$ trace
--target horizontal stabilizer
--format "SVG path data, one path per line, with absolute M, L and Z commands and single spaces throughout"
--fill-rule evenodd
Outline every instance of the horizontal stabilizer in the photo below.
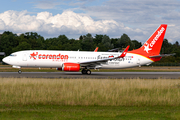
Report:
M 108 52 L 119 52 L 119 48 L 115 48 L 115 49 L 108 50 Z
M 173 56 L 177 54 L 175 53 L 171 54 L 164 54 L 152 56 L 148 56 L 151 58 L 164 57 L 169 56 Z

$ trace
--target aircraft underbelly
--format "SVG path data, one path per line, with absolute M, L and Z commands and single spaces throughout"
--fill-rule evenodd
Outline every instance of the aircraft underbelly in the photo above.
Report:
M 46 61 L 44 60 L 38 60 L 40 61 L 33 60 L 35 61 L 31 61 L 21 62 L 21 66 L 24 67 L 52 67 L 53 69 L 53 67 L 57 68 L 58 67 L 62 67 L 62 63 L 61 62 L 57 62 L 53 61 L 55 62 L 47 60 Z

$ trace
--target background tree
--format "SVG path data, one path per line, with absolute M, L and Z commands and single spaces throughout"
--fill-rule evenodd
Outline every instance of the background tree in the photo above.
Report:
M 137 49 L 141 47 L 142 46 L 141 42 L 138 42 L 137 40 L 133 40 L 130 42 L 132 42 L 134 46 L 133 49 Z
M 88 34 L 83 36 L 83 39 L 81 45 L 82 50 L 87 51 L 93 51 L 95 47 L 94 46 L 93 38 L 91 34 L 89 32 Z
M 70 42 L 71 46 L 70 50 L 77 51 L 78 50 L 82 50 L 81 45 L 81 41 L 79 40 L 71 39 Z
M 117 43 L 118 39 L 118 38 L 111 38 L 111 42 L 114 46 L 114 48 L 119 48 L 121 47 L 117 44 L 118 42 Z
M 99 48 L 99 51 L 108 51 L 110 49 L 114 48 L 114 46 L 111 42 L 111 38 L 110 40 L 109 36 L 105 35 L 102 37 L 102 42 L 98 44 Z
M 11 54 L 13 51 L 14 53 L 13 48 L 17 46 L 19 42 L 18 43 L 18 39 L 17 35 L 12 33 L 13 32 L 5 31 L 2 35 L 0 41 L 0 51 L 5 52 L 7 56 L 8 55 Z
M 17 51 L 26 50 L 31 50 L 31 45 L 28 43 L 24 41 L 25 42 L 20 43 L 17 47 L 13 48 L 13 51 Z
M 100 35 L 96 34 L 94 39 L 94 43 L 96 46 L 100 43 L 102 42 L 103 36 L 104 35 Z

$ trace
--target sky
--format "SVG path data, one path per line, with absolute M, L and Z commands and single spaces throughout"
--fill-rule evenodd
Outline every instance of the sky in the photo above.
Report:
M 178 40 L 180 43 L 180 0 L 4 0 L 1 1 L 0 14 L 0 33 L 3 33 L 5 31 L 10 31 L 19 35 L 19 34 L 27 32 L 36 32 L 42 36 L 46 38 L 58 37 L 60 35 L 66 35 L 69 39 L 73 38 L 78 39 L 80 35 L 85 35 L 90 32 L 94 37 L 97 34 L 105 34 L 113 38 L 120 38 L 124 33 L 128 35 L 131 40 L 137 40 L 143 43 L 147 40 L 156 29 L 162 24 L 168 24 L 168 26 L 165 37 L 169 42 L 174 43 Z

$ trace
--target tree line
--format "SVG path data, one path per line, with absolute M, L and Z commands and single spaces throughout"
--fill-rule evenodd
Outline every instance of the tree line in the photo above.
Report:
M 45 39 L 44 37 L 35 32 L 27 32 L 20 35 L 18 35 L 8 31 L 5 31 L 0 37 L 0 52 L 5 52 L 7 56 L 14 52 L 24 50 L 61 50 L 78 51 L 76 50 L 85 51 L 93 51 L 96 47 L 100 47 L 98 51 L 107 51 L 111 49 L 116 48 L 122 49 L 129 45 L 130 45 L 129 51 L 130 50 L 136 49 L 142 46 L 142 43 L 137 41 L 138 40 L 131 40 L 129 36 L 127 34 L 123 34 L 120 38 L 111 38 L 107 35 L 96 34 L 94 37 L 89 33 L 85 35 L 81 35 L 78 40 L 73 39 L 69 39 L 64 35 L 59 35 L 58 37 L 50 38 Z M 178 41 L 177 41 L 173 44 L 171 43 L 166 39 L 165 38 L 162 45 L 161 54 L 165 54 L 176 53 L 176 55 L 174 56 L 167 57 L 163 58 L 160 62 L 171 62 L 180 63 L 180 46 Z M 1 55 L 1 59 L 3 58 Z

